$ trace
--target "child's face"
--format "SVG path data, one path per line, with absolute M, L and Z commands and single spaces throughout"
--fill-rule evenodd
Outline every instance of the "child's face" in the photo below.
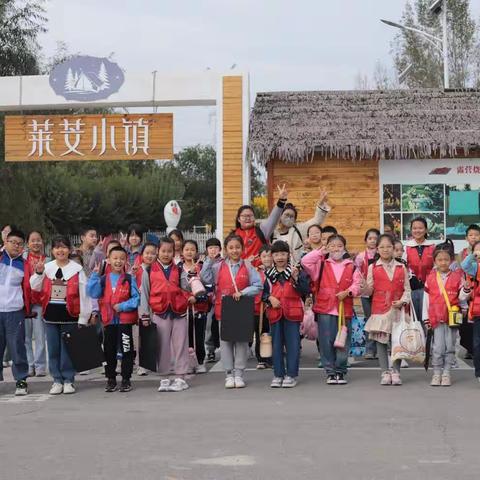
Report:
M 394 255 L 396 258 L 400 258 L 403 257 L 404 252 L 404 248 L 402 243 L 400 242 L 396 242 L 394 248 Z
M 162 243 L 159 248 L 158 253 L 158 258 L 161 263 L 165 265 L 169 265 L 172 261 L 174 256 L 174 248 L 172 244 L 168 243 Z
M 345 252 L 345 246 L 341 240 L 337 239 L 330 241 L 327 246 L 327 249 L 332 258 L 336 259 L 340 259 L 342 254 Z
M 120 251 L 114 251 L 112 252 L 111 252 L 108 258 L 108 262 L 110 265 L 114 273 L 119 273 L 123 272 L 127 259 L 125 253 Z
M 24 241 L 21 237 L 11 236 L 6 240 L 5 245 L 5 249 L 10 257 L 13 258 L 17 257 L 22 254 L 24 247 Z
M 229 241 L 226 247 L 226 250 L 228 258 L 234 262 L 238 262 L 240 260 L 243 250 L 241 243 L 237 240 L 235 239 L 230 241 Z
M 197 254 L 197 250 L 194 245 L 190 243 L 186 243 L 183 248 L 182 255 L 183 253 L 183 258 L 188 261 L 193 261 L 195 258 Z
M 272 254 L 273 261 L 276 267 L 279 268 L 284 268 L 287 266 L 289 259 L 289 253 L 285 252 L 276 252 Z
M 385 261 L 389 261 L 393 258 L 394 254 L 394 247 L 391 242 L 387 239 L 383 238 L 380 242 L 377 248 L 378 254 L 379 254 L 381 259 Z
M 425 236 L 427 232 L 427 230 L 424 225 L 423 222 L 418 221 L 414 221 L 411 227 L 411 230 L 412 236 L 416 241 L 421 242 L 425 240 Z
M 322 239 L 322 235 L 321 231 L 317 228 L 315 227 L 310 228 L 310 229 L 308 233 L 308 240 L 311 246 L 312 245 L 318 245 L 323 242 Z
M 97 244 L 98 240 L 97 233 L 95 230 L 90 230 L 85 233 L 86 234 L 81 236 L 81 240 L 83 245 L 88 248 L 94 248 Z
M 394 235 L 394 233 L 393 229 L 391 225 L 385 225 L 383 231 L 384 234 L 387 234 Z
M 6 243 L 7 237 L 8 235 L 11 231 L 12 230 L 10 225 L 6 225 L 1 232 L 1 236 L 3 244 L 4 243 Z
M 142 260 L 144 264 L 148 265 L 152 265 L 154 262 L 157 256 L 157 248 L 154 247 L 149 245 L 150 246 L 146 246 L 143 252 L 142 256 Z
M 321 233 L 321 243 L 323 247 L 326 247 L 327 245 L 328 239 L 335 233 L 331 232 L 323 232 L 325 233 Z
M 272 265 L 273 260 L 272 257 L 272 253 L 269 251 L 262 251 L 260 255 L 260 260 L 262 265 L 266 268 L 270 268 Z
M 181 252 L 182 250 L 182 240 L 176 235 L 172 235 L 171 238 L 175 243 L 175 252 Z
M 214 259 L 220 254 L 221 250 L 221 248 L 217 246 L 210 246 L 208 247 L 207 248 L 207 254 L 210 259 Z
M 128 242 L 131 247 L 138 247 L 141 243 L 141 238 L 137 233 L 133 231 L 129 236 L 128 238 Z
M 438 271 L 443 272 L 448 272 L 449 270 L 450 265 L 452 261 L 450 256 L 448 252 L 444 251 L 441 251 L 436 255 L 435 260 L 435 265 Z
M 367 248 L 371 249 L 375 249 L 377 244 L 378 236 L 376 233 L 371 232 L 367 237 L 366 242 L 366 244 Z
M 43 241 L 41 236 L 38 232 L 34 232 L 29 236 L 28 243 L 28 247 L 30 251 L 37 254 L 41 253 L 43 246 Z
M 474 229 L 470 230 L 466 236 L 466 239 L 468 243 L 471 247 L 478 241 L 480 241 L 480 232 L 477 230 L 472 230 Z
M 64 262 L 67 261 L 70 253 L 70 248 L 64 244 L 60 244 L 52 248 L 52 253 L 56 261 Z

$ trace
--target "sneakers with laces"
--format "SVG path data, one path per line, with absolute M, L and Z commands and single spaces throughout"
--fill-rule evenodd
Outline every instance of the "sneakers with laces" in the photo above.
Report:
M 26 381 L 24 380 L 20 380 L 16 382 L 16 385 L 15 396 L 24 396 L 28 394 L 28 386 Z
M 121 392 L 129 392 L 132 390 L 131 381 L 128 379 L 123 379 L 119 390 Z
M 233 376 L 227 376 L 225 380 L 225 388 L 228 389 L 234 389 L 235 387 L 235 380 Z
M 116 380 L 112 378 L 113 379 L 108 379 L 105 388 L 105 392 L 112 393 L 110 392 L 115 392 L 117 389 L 117 384 Z
M 270 385 L 271 388 L 281 388 L 282 386 L 283 378 L 279 377 L 274 377 Z
M 63 388 L 63 393 L 66 394 L 74 394 L 76 391 L 74 384 L 72 383 L 65 382 Z
M 338 374 L 340 373 L 336 374 L 336 378 L 338 386 L 339 385 L 346 385 L 348 383 L 346 379 L 344 378 L 344 374 Z
M 400 375 L 400 373 L 396 372 L 392 372 L 391 376 L 392 380 L 392 385 L 396 386 L 400 386 L 402 385 L 402 381 Z
M 63 385 L 60 383 L 58 383 L 54 382 L 49 392 L 50 395 L 58 395 L 63 393 Z
M 327 385 L 337 385 L 337 379 L 335 375 L 333 374 L 330 375 L 329 374 L 326 381 Z
M 392 372 L 386 371 L 382 373 L 380 385 L 390 385 L 392 384 L 392 380 L 391 373 Z
M 441 381 L 441 375 L 439 374 L 434 374 L 432 377 L 432 379 L 430 385 L 433 386 L 441 386 L 442 382 Z
M 282 388 L 293 388 L 296 386 L 297 382 L 295 378 L 289 376 L 285 376 L 282 383 Z
M 149 371 L 142 367 L 138 367 L 137 372 L 136 372 L 138 376 L 147 376 Z
M 452 383 L 451 382 L 451 377 L 449 373 L 444 373 L 441 378 L 441 386 L 449 387 Z
M 174 392 L 178 392 L 183 391 L 189 388 L 188 384 L 184 379 L 180 378 L 175 378 L 175 379 L 170 385 L 169 391 Z
M 170 379 L 162 379 L 160 383 L 160 385 L 158 389 L 159 392 L 168 392 L 170 388 L 171 383 Z
M 234 379 L 235 384 L 235 388 L 245 388 L 246 384 L 243 378 L 238 376 L 237 375 Z
M 205 365 L 200 363 L 196 369 L 196 373 L 198 374 L 202 374 L 207 373 L 207 370 Z

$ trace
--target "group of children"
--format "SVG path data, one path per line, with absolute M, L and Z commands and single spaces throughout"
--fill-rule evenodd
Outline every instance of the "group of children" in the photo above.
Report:
M 451 320 L 462 311 L 473 327 L 473 352 L 476 378 L 480 377 L 480 227 L 472 224 L 467 231 L 468 248 L 462 252 L 460 261 L 456 262 L 452 241 L 436 245 L 429 242 L 426 219 L 419 217 L 411 221 L 412 240 L 404 246 L 391 235 L 370 228 L 365 235 L 365 250 L 355 255 L 348 254 L 346 239 L 331 226 L 309 225 L 304 250 L 297 254 L 298 261 L 291 261 L 291 247 L 286 241 L 260 242 L 255 251 L 246 248 L 244 235 L 233 232 L 225 238 L 223 245 L 215 237 L 207 241 L 205 255 L 200 255 L 196 241 L 185 240 L 177 229 L 164 238 L 146 237 L 141 225 L 133 225 L 118 239 L 98 237 L 94 228 L 82 231 L 82 245 L 74 250 L 67 236 L 54 237 L 51 246 L 52 260 L 45 257 L 41 232 L 31 232 L 27 237 L 12 225 L 2 229 L 3 245 L 0 260 L 0 354 L 9 346 L 17 396 L 28 393 L 27 376 L 45 376 L 47 363 L 53 380 L 50 395 L 75 393 L 75 372 L 64 339 L 74 329 L 96 324 L 102 339 L 105 358 L 106 392 L 132 390 L 131 379 L 139 345 L 139 329 L 155 325 L 157 333 L 157 371 L 161 378 L 158 390 L 179 392 L 188 389 L 188 374 L 206 372 L 205 362 L 215 359 L 215 348 L 219 346 L 227 389 L 245 388 L 245 373 L 251 343 L 220 340 L 218 325 L 222 320 L 222 298 L 229 296 L 238 301 L 244 296 L 255 297 L 255 352 L 259 369 L 273 367 L 272 388 L 292 388 L 297 384 L 301 349 L 300 326 L 304 318 L 305 303 L 311 303 L 318 329 L 318 347 L 328 385 L 345 385 L 355 297 L 361 297 L 368 335 L 366 358 L 379 357 L 382 385 L 402 385 L 399 360 L 390 365 L 388 351 L 393 325 L 404 315 L 422 321 L 425 328 L 433 332 L 432 365 L 433 369 L 432 386 L 450 386 L 459 326 Z M 260 338 L 270 333 L 272 355 L 261 357 Z M 117 362 L 121 360 L 121 385 L 117 386 Z

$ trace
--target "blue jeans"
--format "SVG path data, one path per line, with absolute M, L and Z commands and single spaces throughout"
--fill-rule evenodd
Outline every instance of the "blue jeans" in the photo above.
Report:
M 343 374 L 347 373 L 348 356 L 350 347 L 351 337 L 351 323 L 349 320 L 346 324 L 348 329 L 348 335 L 345 349 L 338 349 L 334 347 L 334 343 L 338 329 L 338 316 L 325 314 L 316 314 L 318 329 L 318 337 L 320 344 L 321 359 L 327 375 Z
M 376 341 L 369 339 L 368 333 L 365 331 L 365 354 L 371 354 L 375 356 L 377 352 L 376 345 Z M 365 325 L 371 315 L 371 297 L 361 297 L 362 308 L 364 313 L 365 321 Z
M 76 323 L 64 324 L 45 323 L 48 352 L 48 360 L 50 373 L 53 378 L 55 383 L 73 383 L 74 381 L 75 371 L 67 350 L 62 334 L 71 332 L 79 327 Z
M 46 342 L 45 325 L 42 316 L 42 307 L 39 305 L 32 305 L 32 313 L 36 313 L 38 315 L 33 318 L 25 318 L 25 341 L 26 351 L 29 367 L 31 369 L 35 369 L 37 373 L 43 373 L 47 371 L 46 352 Z M 35 343 L 35 347 L 33 350 L 33 340 Z
M 298 376 L 299 372 L 300 346 L 300 322 L 290 321 L 282 317 L 279 321 L 270 325 L 270 330 L 272 337 L 273 363 L 274 376 L 282 378 L 286 375 L 294 378 Z M 286 361 L 286 370 L 285 367 L 285 359 Z
M 25 333 L 24 314 L 23 310 L 11 312 L 0 312 L 0 357 L 3 358 L 4 352 L 7 345 L 13 363 L 12 368 L 13 377 L 17 381 L 26 379 L 28 375 L 28 365 L 25 346 Z M 3 364 L 0 364 L 0 374 L 3 374 Z
M 423 321 L 423 305 L 424 289 L 422 288 L 423 289 L 412 290 L 411 295 L 412 301 L 415 311 L 418 320 L 421 322 Z

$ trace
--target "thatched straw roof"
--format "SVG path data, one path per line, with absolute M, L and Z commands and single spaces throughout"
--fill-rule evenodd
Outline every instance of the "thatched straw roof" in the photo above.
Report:
M 251 117 L 248 148 L 249 155 L 264 163 L 276 157 L 289 162 L 301 162 L 311 159 L 314 152 L 330 157 L 361 159 L 366 158 L 393 159 L 465 156 L 480 145 L 480 91 L 400 90 L 386 91 L 326 91 L 258 93 Z

